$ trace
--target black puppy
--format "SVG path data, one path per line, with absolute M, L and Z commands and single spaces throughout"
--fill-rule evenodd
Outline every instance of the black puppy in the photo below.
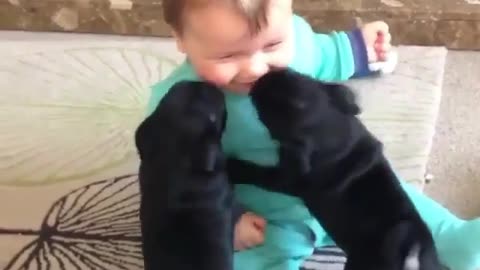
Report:
M 220 146 L 220 139 L 226 122 L 226 114 L 223 94 L 214 86 L 201 82 L 180 82 L 173 86 L 161 101 L 154 112 L 140 124 L 134 137 L 140 158 L 139 178 L 141 199 L 140 206 L 140 217 L 145 270 L 230 270 L 233 266 L 233 244 L 232 193 L 225 171 L 225 159 Z
M 257 108 L 260 120 L 266 125 L 273 139 L 279 142 L 279 167 L 260 167 L 250 162 L 238 160 L 228 160 L 229 174 L 233 182 L 240 183 L 245 179 L 256 179 L 249 183 L 274 191 L 286 193 L 300 197 L 311 212 L 320 222 L 340 248 L 346 252 L 348 258 L 345 270 L 441 270 L 440 265 L 430 231 L 403 190 L 395 174 L 383 153 L 382 143 L 373 136 L 356 116 L 361 111 L 355 101 L 355 96 L 349 88 L 344 85 L 323 83 L 290 70 L 286 69 L 269 72 L 257 81 L 251 92 L 252 101 Z

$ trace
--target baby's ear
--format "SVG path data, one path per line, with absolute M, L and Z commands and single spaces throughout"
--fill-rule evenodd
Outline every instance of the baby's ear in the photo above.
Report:
M 357 98 L 355 94 L 350 87 L 342 84 L 330 84 L 320 83 L 320 87 L 326 91 L 332 105 L 345 114 L 352 115 L 357 115 L 361 113 L 361 110 L 357 102 Z

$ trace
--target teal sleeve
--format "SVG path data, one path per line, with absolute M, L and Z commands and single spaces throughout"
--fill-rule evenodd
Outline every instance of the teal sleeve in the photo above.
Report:
M 314 46 L 316 50 L 317 67 L 314 73 L 316 74 L 316 78 L 323 80 L 339 80 L 341 81 L 349 79 L 354 73 L 354 60 L 352 51 L 348 37 L 345 32 L 334 32 L 330 34 L 314 34 Z
M 307 74 L 320 80 L 329 81 L 345 81 L 352 77 L 355 71 L 354 56 L 349 38 L 346 32 L 332 32 L 328 34 L 323 34 L 314 32 L 309 24 L 302 17 L 294 16 L 294 28 L 295 50 L 294 59 L 290 67 L 296 70 Z

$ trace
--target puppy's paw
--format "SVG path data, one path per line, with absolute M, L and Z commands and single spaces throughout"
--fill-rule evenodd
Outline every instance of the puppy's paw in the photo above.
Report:
M 395 226 L 388 232 L 383 245 L 383 256 L 388 264 L 388 269 L 409 270 L 441 270 L 443 269 L 440 263 L 433 239 L 427 227 L 421 222 L 405 221 Z
M 433 239 L 427 227 L 419 220 L 405 220 L 400 222 L 388 230 L 385 234 L 373 236 L 371 241 L 349 252 L 348 258 L 345 270 L 362 270 L 366 269 L 373 270 L 444 270 L 440 263 Z M 381 230 L 377 233 L 381 234 Z

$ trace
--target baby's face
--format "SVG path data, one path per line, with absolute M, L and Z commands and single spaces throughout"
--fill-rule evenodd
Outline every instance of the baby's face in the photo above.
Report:
M 271 2 L 267 12 L 268 25 L 264 26 L 258 34 L 252 36 L 246 20 L 229 7 L 220 5 L 197 9 L 184 17 L 186 21 L 183 34 L 177 37 L 179 49 L 187 55 L 197 73 L 205 80 L 213 83 L 227 90 L 239 93 L 248 93 L 253 83 L 271 69 L 287 67 L 293 56 L 292 5 L 291 0 L 276 0 Z

